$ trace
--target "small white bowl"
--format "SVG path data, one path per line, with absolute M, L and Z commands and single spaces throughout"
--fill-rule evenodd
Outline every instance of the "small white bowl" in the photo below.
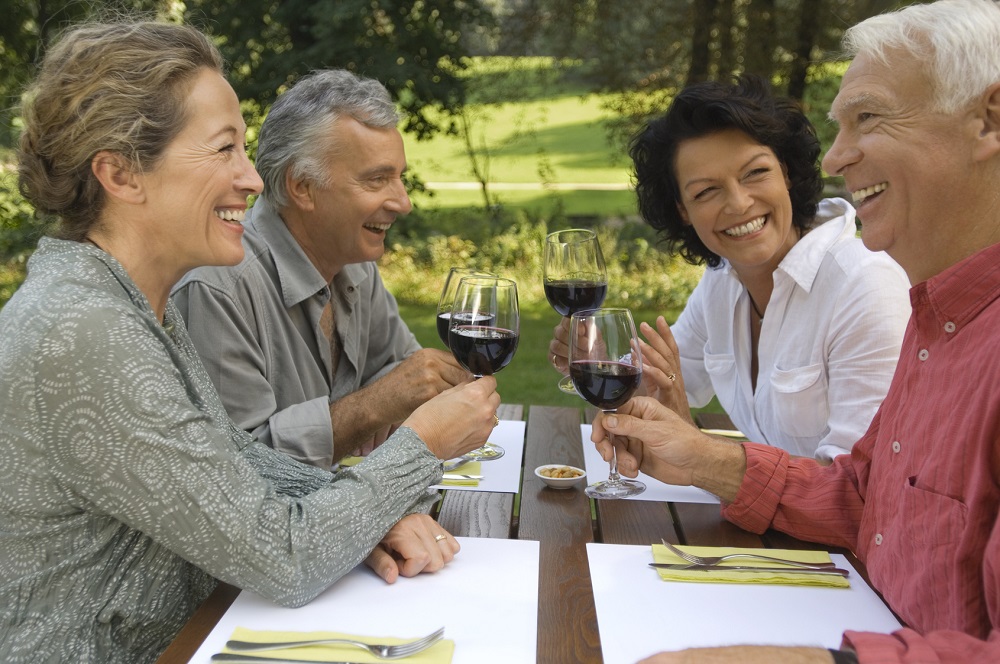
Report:
M 535 468 L 534 474 L 538 477 L 548 486 L 555 489 L 567 489 L 581 483 L 585 480 L 585 470 L 564 464 L 547 464 Z M 543 475 L 541 471 L 545 469 L 554 469 L 556 468 L 568 468 L 578 472 L 579 476 L 568 478 L 556 478 Z

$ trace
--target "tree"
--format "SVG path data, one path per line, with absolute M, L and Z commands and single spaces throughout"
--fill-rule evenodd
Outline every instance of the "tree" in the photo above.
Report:
M 230 78 L 240 98 L 256 100 L 264 109 L 279 93 L 309 71 L 321 68 L 343 68 L 381 81 L 396 98 L 404 114 L 403 129 L 423 138 L 443 129 L 454 129 L 448 120 L 438 119 L 458 111 L 464 101 L 464 86 L 455 69 L 461 69 L 470 33 L 491 30 L 492 14 L 477 0 L 188 0 L 187 18 L 218 36 L 221 49 L 231 67 Z

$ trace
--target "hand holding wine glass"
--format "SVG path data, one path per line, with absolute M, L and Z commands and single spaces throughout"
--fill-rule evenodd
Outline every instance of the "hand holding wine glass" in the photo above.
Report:
M 642 376 L 642 359 L 639 343 L 631 313 L 628 309 L 609 308 L 582 311 L 572 314 L 570 326 L 569 361 L 570 377 L 577 392 L 591 404 L 607 413 L 613 412 L 632 397 L 640 385 Z M 618 472 L 613 436 L 609 432 L 613 453 L 608 480 L 586 487 L 587 496 L 599 499 L 617 499 L 637 495 L 645 491 L 645 485 L 635 480 L 622 479 Z
M 547 234 L 544 252 L 543 275 L 543 286 L 548 302 L 560 315 L 567 317 L 578 311 L 597 308 L 603 304 L 607 291 L 607 272 L 597 235 L 594 231 L 585 229 L 568 229 Z M 570 377 L 564 377 L 558 385 L 566 393 L 574 393 Z
M 459 283 L 452 309 L 449 328 L 448 344 L 457 361 L 478 378 L 498 372 L 510 362 L 517 348 L 519 337 L 519 309 L 516 283 L 512 280 L 495 277 L 463 277 Z M 481 460 L 496 458 L 503 455 L 503 448 L 488 443 L 482 447 L 466 455 Z

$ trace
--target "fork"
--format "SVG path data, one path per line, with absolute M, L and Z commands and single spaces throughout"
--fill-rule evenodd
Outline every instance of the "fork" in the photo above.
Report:
M 315 645 L 351 645 L 368 650 L 371 654 L 381 659 L 399 659 L 425 650 L 441 639 L 444 633 L 444 626 L 434 632 L 420 639 L 403 643 L 390 645 L 386 644 L 367 644 L 356 640 L 332 638 L 284 642 L 272 642 L 262 643 L 234 640 L 227 641 L 225 648 L 238 652 L 255 652 L 259 651 L 294 648 Z
M 807 569 L 821 570 L 835 567 L 835 563 L 809 563 L 772 557 L 759 554 L 743 553 L 735 553 L 713 557 L 699 556 L 682 551 L 661 538 L 663 545 L 670 551 L 684 560 L 696 565 L 716 565 L 723 561 L 738 558 L 746 558 L 767 561 Z

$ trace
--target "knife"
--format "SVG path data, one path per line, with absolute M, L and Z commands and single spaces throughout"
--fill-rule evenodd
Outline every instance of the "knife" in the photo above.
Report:
M 363 663 L 338 660 L 307 660 L 267 657 L 262 657 L 250 655 L 223 653 L 217 653 L 211 657 L 211 662 L 228 662 L 234 664 L 258 664 L 262 662 L 268 662 L 282 664 L 360 664 Z
M 459 474 L 449 474 L 445 473 L 442 478 L 444 480 L 478 480 L 483 479 L 483 475 Z
M 666 569 L 680 571 L 718 571 L 761 572 L 785 574 L 789 573 L 812 574 L 838 575 L 846 577 L 850 574 L 850 570 L 839 568 L 809 569 L 789 567 L 764 567 L 742 566 L 712 565 L 673 564 L 661 563 L 649 563 L 649 566 L 658 569 Z

